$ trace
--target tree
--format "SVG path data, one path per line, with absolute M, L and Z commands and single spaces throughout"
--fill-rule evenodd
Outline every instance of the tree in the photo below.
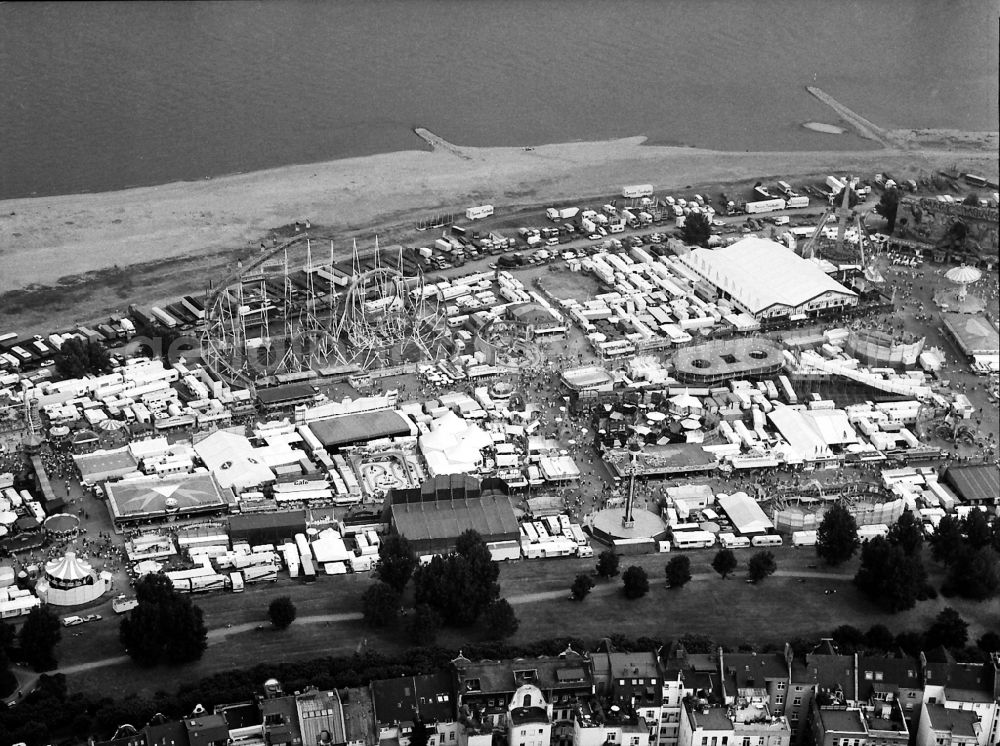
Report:
M 685 221 L 681 230 L 683 242 L 688 245 L 707 247 L 711 232 L 711 227 L 708 217 L 703 213 L 698 213 L 692 212 L 685 217 Z
M 907 555 L 911 556 L 918 555 L 923 543 L 923 531 L 921 522 L 912 511 L 905 511 L 895 523 L 890 527 L 888 539 L 891 544 L 900 546 Z
M 1000 590 L 1000 559 L 990 547 L 982 547 L 978 549 L 963 547 L 957 554 L 950 567 L 942 591 L 945 595 L 955 595 L 974 600 L 984 600 L 994 597 Z
M 887 652 L 893 648 L 894 642 L 894 635 L 885 625 L 879 624 L 873 624 L 865 634 L 864 642 L 870 648 L 878 651 Z
M 436 556 L 426 565 L 418 567 L 414 573 L 415 603 L 427 603 L 439 613 L 444 624 L 454 626 L 469 626 L 475 623 L 488 605 L 499 598 L 499 566 L 492 558 L 486 545 L 478 533 L 470 530 L 465 532 L 456 542 L 456 551 L 445 557 Z
M 427 746 L 430 735 L 430 731 L 427 727 L 421 716 L 417 715 L 414 719 L 410 737 L 410 746 Z
M 879 202 L 875 210 L 887 220 L 887 228 L 886 232 L 891 235 L 894 229 L 897 215 L 899 200 L 899 192 L 894 187 L 883 191 Z
M 374 627 L 386 627 L 396 620 L 400 607 L 400 595 L 398 591 L 387 583 L 380 581 L 370 586 L 363 594 L 362 599 L 363 615 L 366 623 Z
M 13 626 L 4 621 L 0 621 L 0 671 L 5 670 L 9 667 L 11 651 L 17 638 L 17 634 Z
M 978 193 L 972 192 L 963 199 L 962 204 L 969 206 L 978 206 L 980 198 Z
M 832 631 L 831 636 L 840 653 L 845 654 L 851 654 L 857 651 L 863 645 L 865 637 L 864 633 L 856 627 L 846 624 L 839 626 Z
M 956 559 L 964 544 L 961 521 L 958 517 L 952 514 L 943 516 L 929 539 L 932 555 L 935 560 L 949 565 Z
M 604 578 L 608 578 L 613 577 L 619 574 L 619 557 L 613 550 L 609 549 L 603 551 L 599 554 L 596 569 L 597 575 Z
M 748 563 L 748 575 L 750 580 L 756 583 L 773 574 L 777 568 L 773 553 L 766 550 L 761 550 L 754 554 Z
M 420 646 L 426 646 L 431 645 L 436 641 L 437 635 L 442 625 L 440 616 L 433 608 L 426 604 L 417 604 L 407 626 L 410 638 L 413 643 Z
M 996 652 L 1000 652 L 1000 634 L 993 631 L 988 631 L 981 636 L 977 642 L 978 647 L 985 652 L 989 653 Z
M 622 575 L 623 581 L 623 588 L 626 598 L 634 600 L 643 597 L 648 593 L 649 587 L 648 577 L 646 572 L 643 568 L 633 565 L 628 567 Z
M 974 550 L 984 547 L 990 546 L 992 542 L 992 530 L 987 520 L 984 512 L 976 509 L 970 511 L 964 520 L 962 526 L 966 539 L 967 545 Z
M 907 555 L 901 546 L 891 544 L 886 537 L 876 537 L 862 544 L 860 567 L 854 579 L 855 586 L 870 599 L 891 613 L 913 608 L 926 581 L 926 574 L 918 556 Z
M 484 625 L 494 639 L 500 639 L 512 636 L 516 633 L 519 627 L 519 621 L 511 605 L 506 599 L 500 598 L 489 604 L 483 612 Z
M 272 600 L 268 608 L 268 616 L 273 626 L 279 630 L 283 630 L 290 626 L 297 616 L 297 609 L 289 596 L 281 596 Z
M 855 553 L 859 544 L 857 532 L 857 524 L 855 519 L 844 504 L 838 502 L 833 504 L 825 513 L 817 531 L 816 554 L 830 565 L 837 566 L 849 560 Z
M 734 552 L 730 548 L 725 548 L 718 551 L 714 557 L 712 563 L 713 569 L 725 579 L 736 569 L 738 562 Z
M 587 574 L 578 574 L 575 578 L 571 586 L 571 593 L 574 599 L 581 602 L 589 593 L 594 586 L 594 580 Z
M 832 204 L 836 207 L 840 207 L 843 200 L 844 189 L 848 189 L 848 206 L 851 208 L 855 207 L 860 201 L 856 191 L 849 186 L 846 186 L 837 192 L 832 199 Z
M 912 657 L 918 657 L 919 653 L 924 649 L 924 636 L 922 633 L 913 631 L 905 631 L 896 635 L 894 646 Z
M 54 648 L 61 638 L 61 624 L 59 618 L 49 606 L 42 606 L 31 609 L 19 633 L 19 639 L 23 656 L 28 663 L 37 671 L 43 671 L 56 668 L 57 664 L 54 655 Z
M 401 593 L 410 579 L 419 563 L 416 554 L 406 538 L 397 534 L 391 534 L 382 541 L 379 548 L 379 560 L 374 569 L 374 576 L 391 586 Z
M 992 528 L 991 543 L 992 548 L 997 552 L 1000 553 L 1000 520 L 994 520 Z
M 929 648 L 940 646 L 948 648 L 961 648 L 968 642 L 968 624 L 953 607 L 945 607 L 936 617 L 925 633 L 925 645 Z
M 667 562 L 665 567 L 666 583 L 672 588 L 678 588 L 682 587 L 691 580 L 690 559 L 684 555 L 676 555 Z
M 96 341 L 84 341 L 75 337 L 65 341 L 54 358 L 55 370 L 62 376 L 68 378 L 78 378 L 88 374 L 97 374 L 106 372 L 111 369 L 110 356 L 105 347 Z
M 164 575 L 144 575 L 136 584 L 136 597 L 138 604 L 122 621 L 120 627 L 120 639 L 128 654 L 140 665 L 149 666 L 159 663 L 180 664 L 200 659 L 207 646 L 207 630 L 204 623 L 202 610 L 191 602 L 190 598 L 175 591 L 169 578 Z

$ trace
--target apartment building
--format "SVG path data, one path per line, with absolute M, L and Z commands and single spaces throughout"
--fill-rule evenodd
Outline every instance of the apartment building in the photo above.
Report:
M 1000 742 L 1000 654 L 994 653 L 988 663 L 958 663 L 943 647 L 921 655 L 924 689 L 924 705 L 941 705 L 950 710 L 972 711 L 979 719 L 978 746 L 994 746 Z
M 621 712 L 633 713 L 644 720 L 648 727 L 648 737 L 644 744 L 657 746 L 659 734 L 663 700 L 663 690 L 662 675 L 657 654 L 653 652 L 639 652 L 627 653 L 603 651 L 594 653 L 592 658 L 596 691 L 599 697 L 609 704 L 618 706 Z
M 458 707 L 467 707 L 471 718 L 498 730 L 506 729 L 507 709 L 519 687 L 526 685 L 537 687 L 552 711 L 553 732 L 558 742 L 571 738 L 575 706 L 578 701 L 588 700 L 596 693 L 591 658 L 568 648 L 559 655 L 496 661 L 473 662 L 462 655 L 452 661 Z
M 976 746 L 981 743 L 983 732 L 981 721 L 977 713 L 971 710 L 949 709 L 942 705 L 927 702 L 921 710 L 917 735 L 916 746 Z
M 773 714 L 765 702 L 739 699 L 729 706 L 711 705 L 707 700 L 689 697 L 683 700 L 678 742 L 678 746 L 789 746 L 791 738 L 789 723 L 783 715 Z
M 662 696 L 660 725 L 658 737 L 658 746 L 678 746 L 680 721 L 684 697 L 696 696 L 702 699 L 707 699 L 719 685 L 717 658 L 714 654 L 692 654 L 687 652 L 681 644 L 675 642 L 666 654 L 661 657 L 662 681 Z

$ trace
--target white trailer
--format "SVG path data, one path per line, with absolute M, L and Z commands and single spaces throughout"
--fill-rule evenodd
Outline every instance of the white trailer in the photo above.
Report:
M 780 197 L 775 199 L 763 200 L 746 203 L 745 209 L 747 214 L 758 214 L 781 210 L 786 208 L 786 201 Z
M 639 198 L 652 196 L 653 192 L 653 186 L 650 184 L 638 184 L 634 185 L 627 185 L 622 187 L 622 197 L 627 198 Z
M 494 215 L 494 206 L 490 204 L 468 207 L 465 212 L 467 220 L 475 220 L 485 218 Z
M 817 542 L 817 531 L 813 530 L 792 531 L 792 547 L 809 546 L 815 546 Z
M 158 307 L 154 306 L 150 309 L 152 315 L 161 322 L 168 328 L 173 328 L 177 326 L 178 322 L 175 318 Z
M 739 537 L 730 532 L 723 532 L 718 535 L 719 543 L 725 548 L 743 548 L 751 546 L 749 538 L 740 536 Z
M 277 569 L 275 565 L 271 564 L 261 564 L 246 567 L 242 569 L 243 578 L 246 583 L 250 583 L 270 581 L 277 581 Z
M 809 206 L 809 198 L 806 196 L 793 196 L 788 199 L 786 204 L 787 208 L 804 208 Z
M 674 531 L 672 535 L 672 547 L 675 549 L 694 549 L 709 548 L 715 545 L 715 535 L 709 532 L 700 530 L 682 531 Z
M 863 542 L 875 538 L 880 537 L 885 538 L 889 532 L 889 527 L 885 524 L 873 524 L 871 525 L 863 525 L 858 527 L 857 532 L 858 539 Z

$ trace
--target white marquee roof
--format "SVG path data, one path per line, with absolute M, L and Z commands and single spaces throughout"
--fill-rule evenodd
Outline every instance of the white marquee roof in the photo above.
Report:
M 69 582 L 79 582 L 92 575 L 92 567 L 84 561 L 77 558 L 75 552 L 67 552 L 63 557 L 51 560 L 45 564 L 45 572 L 48 577 Z
M 824 293 L 831 292 L 853 297 L 855 293 L 829 277 L 814 263 L 801 257 L 785 246 L 769 240 L 751 237 L 743 239 L 729 246 L 716 249 L 695 249 L 681 260 L 707 277 L 708 281 L 735 298 L 755 314 L 776 305 L 797 307 Z

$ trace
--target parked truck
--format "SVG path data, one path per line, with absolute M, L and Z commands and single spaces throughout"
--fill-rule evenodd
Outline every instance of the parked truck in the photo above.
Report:
M 804 208 L 809 206 L 809 198 L 806 196 L 793 196 L 788 199 L 786 203 L 786 208 Z

